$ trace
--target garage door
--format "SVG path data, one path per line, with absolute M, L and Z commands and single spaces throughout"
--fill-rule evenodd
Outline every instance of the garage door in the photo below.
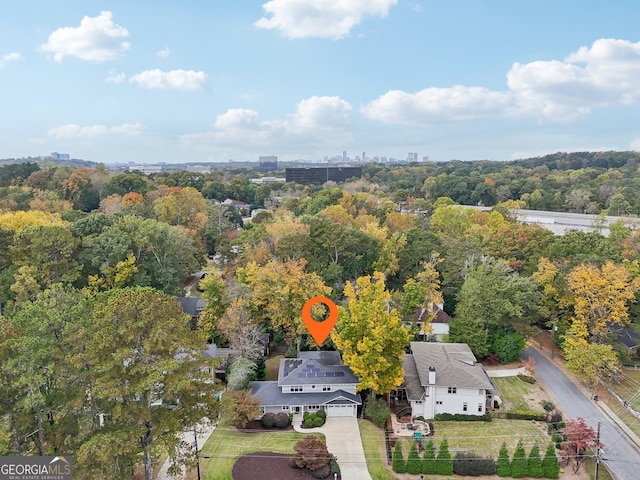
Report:
M 351 405 L 328 405 L 327 408 L 327 416 L 337 417 L 342 416 L 355 416 L 355 406 Z

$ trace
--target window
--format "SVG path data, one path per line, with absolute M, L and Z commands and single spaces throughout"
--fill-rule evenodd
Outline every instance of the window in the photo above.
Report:
M 418 405 L 422 404 L 422 401 L 416 401 L 415 403 Z
M 485 390 L 483 389 L 479 389 L 479 395 L 485 395 Z
M 436 405 L 441 405 L 444 403 L 441 401 L 436 401 Z
M 457 388 L 455 387 L 448 387 L 448 393 L 451 394 L 456 394 L 457 392 Z
M 302 392 L 302 386 L 291 386 L 290 388 L 290 392 Z
M 463 404 L 463 412 L 467 412 L 468 410 L 468 404 L 469 403 L 465 402 Z
M 478 412 L 481 413 L 483 412 L 483 405 L 484 404 L 480 403 L 478 405 Z
M 282 410 L 289 410 L 289 407 L 287 406 L 282 406 Z
M 322 390 L 326 392 L 329 391 L 331 391 L 331 386 L 325 385 L 323 385 Z

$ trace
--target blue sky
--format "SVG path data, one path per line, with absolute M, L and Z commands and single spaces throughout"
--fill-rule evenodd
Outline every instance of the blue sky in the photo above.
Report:
M 317 160 L 339 154 L 406 158 L 408 151 L 436 160 L 515 159 L 560 151 L 597 150 L 640 150 L 640 3 L 636 1 L 512 0 L 313 0 L 117 1 L 67 0 L 60 2 L 21 0 L 3 5 L 0 23 L 0 95 L 1 101 L 0 158 L 45 155 L 54 151 L 89 160 L 108 163 L 120 162 L 257 161 L 259 155 L 277 155 L 280 160 Z

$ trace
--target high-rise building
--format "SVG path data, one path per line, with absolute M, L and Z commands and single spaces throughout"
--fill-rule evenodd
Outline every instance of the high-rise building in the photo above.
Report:
M 268 172 L 272 171 L 277 170 L 277 156 L 273 155 L 269 156 L 259 156 L 259 163 L 258 170 L 262 172 Z
M 410 162 L 417 162 L 418 160 L 418 156 L 417 152 L 409 152 L 407 157 L 407 161 Z
M 360 178 L 362 175 L 362 167 L 323 167 L 301 168 L 285 168 L 286 182 L 293 182 L 305 185 L 316 184 L 322 184 L 328 181 L 343 182 L 351 178 Z

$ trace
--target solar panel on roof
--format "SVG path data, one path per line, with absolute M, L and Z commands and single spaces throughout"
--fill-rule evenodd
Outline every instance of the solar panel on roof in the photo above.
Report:
M 344 375 L 344 372 L 335 372 L 335 376 L 340 377 L 344 377 L 345 373 Z

